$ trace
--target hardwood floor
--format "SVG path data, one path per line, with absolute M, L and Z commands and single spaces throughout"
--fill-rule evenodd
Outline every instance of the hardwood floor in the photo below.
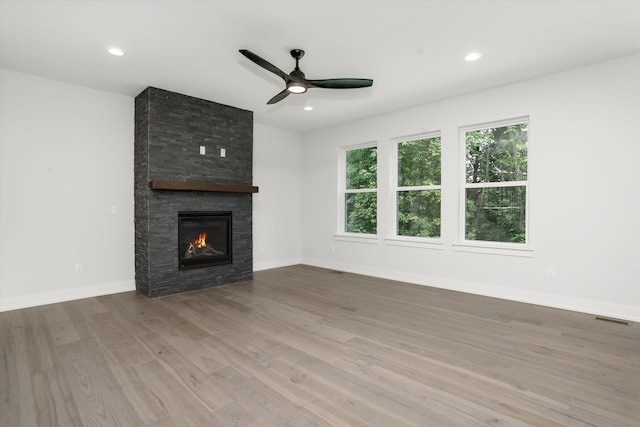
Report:
M 0 426 L 368 426 L 637 426 L 640 419 L 640 325 L 625 325 L 595 320 L 593 316 L 302 266 L 256 272 L 253 281 L 152 300 L 131 292 L 0 313 Z

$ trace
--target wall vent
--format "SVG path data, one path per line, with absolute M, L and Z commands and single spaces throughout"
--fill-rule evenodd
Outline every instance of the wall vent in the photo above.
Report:
M 624 320 L 612 318 L 601 316 L 596 316 L 593 318 L 597 320 L 604 321 L 619 324 L 630 326 L 629 322 Z

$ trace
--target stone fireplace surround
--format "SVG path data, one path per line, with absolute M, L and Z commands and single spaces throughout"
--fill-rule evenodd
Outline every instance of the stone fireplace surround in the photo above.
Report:
M 253 119 L 252 112 L 160 89 L 148 87 L 135 98 L 135 133 L 134 164 L 135 186 L 135 273 L 136 289 L 145 296 L 154 297 L 252 279 L 253 273 L 252 244 L 252 193 L 257 191 L 257 187 L 252 187 Z M 179 211 L 231 211 L 233 216 L 233 262 L 229 264 L 188 270 L 179 270 L 177 257 L 178 215 Z M 204 155 L 200 154 L 202 146 L 206 150 Z M 225 156 L 221 156 L 221 149 L 225 150 Z

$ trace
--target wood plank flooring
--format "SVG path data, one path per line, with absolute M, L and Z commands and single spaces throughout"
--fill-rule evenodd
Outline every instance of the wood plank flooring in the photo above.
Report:
M 460 426 L 639 426 L 640 414 L 640 326 L 599 321 L 588 315 L 303 266 L 295 266 L 254 273 L 253 281 L 150 300 L 131 292 L 0 313 L 0 426 Z

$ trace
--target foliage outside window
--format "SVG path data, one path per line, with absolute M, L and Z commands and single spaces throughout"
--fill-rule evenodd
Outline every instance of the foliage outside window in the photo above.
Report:
M 521 122 L 495 127 L 465 131 L 466 172 L 465 191 L 464 235 L 466 240 L 514 243 L 526 243 L 527 229 L 526 207 L 527 201 L 527 144 L 528 122 Z
M 377 234 L 377 147 L 373 146 L 346 151 L 346 174 L 345 201 L 345 232 L 352 233 Z
M 441 136 L 434 136 L 408 141 L 404 141 L 397 144 L 397 190 L 396 194 L 397 236 L 404 236 L 434 238 L 440 238 L 441 221 Z

